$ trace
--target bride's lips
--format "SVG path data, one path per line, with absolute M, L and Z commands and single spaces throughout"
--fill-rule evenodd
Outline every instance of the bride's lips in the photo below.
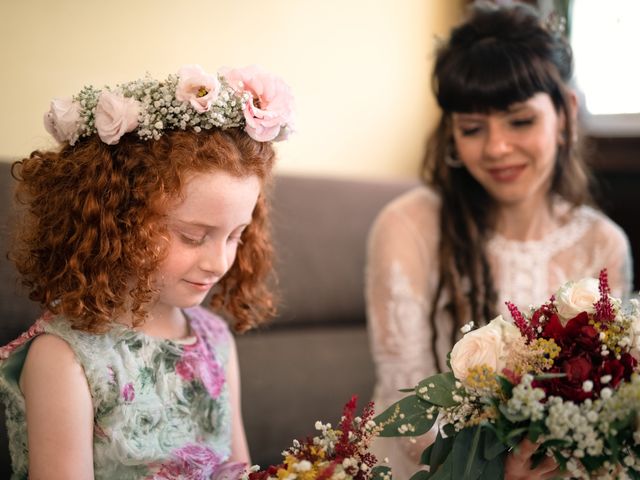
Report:
M 511 182 L 517 179 L 522 172 L 526 167 L 526 165 L 514 165 L 512 166 L 508 166 L 488 169 L 489 174 L 495 181 L 502 182 Z

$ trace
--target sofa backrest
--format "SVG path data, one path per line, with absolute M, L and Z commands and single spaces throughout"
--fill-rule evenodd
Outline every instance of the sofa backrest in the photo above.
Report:
M 277 271 L 282 298 L 278 316 L 273 326 L 303 324 L 345 324 L 364 323 L 364 273 L 367 234 L 375 216 L 388 201 L 415 185 L 415 181 L 350 180 L 321 177 L 279 176 L 276 180 L 272 206 L 272 217 Z

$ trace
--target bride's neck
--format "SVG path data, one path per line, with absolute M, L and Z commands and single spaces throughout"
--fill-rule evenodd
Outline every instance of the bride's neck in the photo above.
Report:
M 530 202 L 524 202 L 516 204 L 500 206 L 497 212 L 496 219 L 496 226 L 495 230 L 502 236 L 507 239 L 520 241 L 539 240 L 552 231 L 558 226 L 558 221 L 554 214 L 551 201 L 545 199 L 544 201 Z

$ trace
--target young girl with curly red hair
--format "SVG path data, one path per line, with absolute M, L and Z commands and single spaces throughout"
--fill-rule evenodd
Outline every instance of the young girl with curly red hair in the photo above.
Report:
M 27 208 L 11 255 L 32 298 L 47 311 L 22 337 L 0 350 L 0 395 L 6 406 L 14 478 L 82 479 L 97 478 L 234 478 L 250 460 L 240 410 L 237 358 L 233 338 L 223 318 L 198 305 L 209 297 L 211 306 L 233 320 L 235 330 L 241 333 L 274 315 L 274 301 L 266 280 L 272 268 L 266 193 L 275 157 L 272 142 L 286 137 L 292 125 L 292 97 L 285 83 L 256 67 L 223 71 L 212 76 L 198 66 L 190 64 L 161 82 L 148 78 L 100 90 L 88 86 L 71 99 L 55 99 L 45 117 L 45 127 L 62 145 L 54 151 L 36 151 L 12 167 L 18 183 L 16 198 Z

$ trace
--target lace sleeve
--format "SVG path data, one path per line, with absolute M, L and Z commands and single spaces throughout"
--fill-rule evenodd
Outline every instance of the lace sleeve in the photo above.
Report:
M 393 202 L 380 213 L 370 233 L 368 247 L 366 286 L 367 314 L 371 349 L 376 369 L 377 382 L 375 396 L 377 405 L 383 409 L 404 395 L 397 390 L 415 386 L 417 382 L 434 372 L 434 359 L 431 349 L 431 334 L 428 323 L 431 305 L 430 296 L 438 267 L 434 263 L 438 237 L 438 216 L 432 200 L 423 189 L 411 192 Z
M 399 389 L 413 387 L 422 379 L 435 372 L 434 354 L 431 349 L 432 334 L 428 321 L 431 310 L 432 298 L 438 270 L 437 260 L 437 246 L 439 239 L 439 203 L 437 197 L 427 189 L 420 189 L 404 195 L 385 208 L 378 217 L 369 235 L 366 284 L 367 315 L 370 341 L 376 372 L 374 399 L 377 411 L 381 411 L 405 395 Z M 420 468 L 419 461 L 421 452 L 435 439 L 435 430 L 413 440 L 403 438 L 377 438 L 371 451 L 380 458 L 387 458 L 396 478 L 408 478 Z
M 613 296 L 621 298 L 629 298 L 632 292 L 633 284 L 632 254 L 630 244 L 627 236 L 621 228 L 610 220 L 605 218 L 600 224 L 598 229 L 596 253 L 602 256 L 601 260 L 603 267 L 607 269 L 610 288 Z

